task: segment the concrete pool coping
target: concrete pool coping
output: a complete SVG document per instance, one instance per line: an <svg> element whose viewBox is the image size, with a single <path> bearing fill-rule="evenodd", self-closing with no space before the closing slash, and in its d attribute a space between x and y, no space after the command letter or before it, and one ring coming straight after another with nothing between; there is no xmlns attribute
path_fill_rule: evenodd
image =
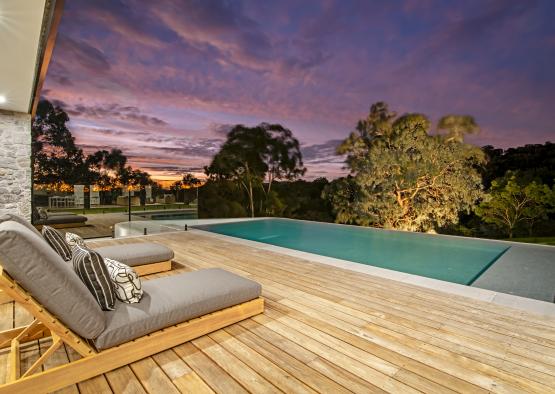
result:
<svg viewBox="0 0 555 394"><path fill-rule="evenodd" d="M486 302L513 308L542 315L555 316L555 304L553 303L519 296L500 291L490 290L478 287L468 286L406 273L321 255L278 246L256 241L248 240L198 229L190 228L190 231L203 234L210 237L282 254L353 271L406 283ZM270 219L266 217L258 218L216 219L203 219L181 220L189 226ZM508 243L508 247L525 250L530 245L522 245L513 242L493 240L484 240L484 241ZM181 228L176 225L172 226L167 223L156 223L160 227L166 227L170 233ZM439 234L436 236L467 238L462 237ZM140 234L130 234L122 236L140 236ZM494 265L501 263L503 255ZM514 264L515 259L511 259L508 263ZM383 230L387 232L396 230ZM140 226L144 225L135 221ZM150 223L143 221L145 225Z"/></svg>

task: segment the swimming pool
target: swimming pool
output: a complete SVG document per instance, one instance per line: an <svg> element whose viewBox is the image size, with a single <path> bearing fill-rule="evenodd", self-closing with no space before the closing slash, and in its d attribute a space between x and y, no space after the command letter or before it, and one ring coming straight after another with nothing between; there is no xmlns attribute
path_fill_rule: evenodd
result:
<svg viewBox="0 0 555 394"><path fill-rule="evenodd" d="M195 228L216 233L340 259L466 285L470 285L510 247L504 244L469 238L451 237L350 226L324 223L274 218L248 221L202 225Z"/></svg>

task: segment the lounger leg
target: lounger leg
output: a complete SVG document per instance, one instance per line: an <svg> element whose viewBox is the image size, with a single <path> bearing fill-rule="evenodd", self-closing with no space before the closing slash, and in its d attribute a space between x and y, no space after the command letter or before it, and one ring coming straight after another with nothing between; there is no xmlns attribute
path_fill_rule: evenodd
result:
<svg viewBox="0 0 555 394"><path fill-rule="evenodd" d="M0 304L4 304L13 301L13 299L2 290L0 290Z"/></svg>
<svg viewBox="0 0 555 394"><path fill-rule="evenodd" d="M55 334L51 337L53 338L53 343L39 359L35 361L35 363L21 376L24 378L30 375L46 361L50 358L53 353L63 344L63 340Z"/></svg>
<svg viewBox="0 0 555 394"><path fill-rule="evenodd" d="M10 346L11 341L15 338L19 337L19 342L22 343L50 336L50 330L46 327L40 322L37 322L33 327L29 328L31 326L24 326L0 332L0 349ZM20 334L25 331L25 333L21 338Z"/></svg>

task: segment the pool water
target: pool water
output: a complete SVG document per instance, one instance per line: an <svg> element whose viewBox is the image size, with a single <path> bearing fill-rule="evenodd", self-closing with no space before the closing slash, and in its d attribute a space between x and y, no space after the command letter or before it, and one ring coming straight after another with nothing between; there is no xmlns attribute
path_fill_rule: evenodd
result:
<svg viewBox="0 0 555 394"><path fill-rule="evenodd" d="M469 285L474 281L502 255L509 247L500 243L484 241L479 239L441 236L408 232L392 231L361 227L284 219L262 219L257 220L196 226L196 228L216 233L336 258L436 279L462 284Z"/></svg>

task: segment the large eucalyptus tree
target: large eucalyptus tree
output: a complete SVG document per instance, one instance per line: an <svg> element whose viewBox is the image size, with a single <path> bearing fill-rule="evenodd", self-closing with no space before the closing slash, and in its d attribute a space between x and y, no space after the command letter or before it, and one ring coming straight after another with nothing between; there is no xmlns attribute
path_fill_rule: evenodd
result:
<svg viewBox="0 0 555 394"><path fill-rule="evenodd" d="M215 156L210 165L205 168L206 174L213 179L225 179L237 181L244 189L247 195L250 214L255 217L254 189L261 189L268 198L273 181L280 179L293 180L305 173L305 169L302 160L302 156L299 143L290 130L278 124L263 123L254 127L247 127L243 125L237 125L228 133L227 138L221 149Z"/></svg>
<svg viewBox="0 0 555 394"><path fill-rule="evenodd" d="M414 231L428 231L458 221L459 212L470 210L482 194L481 177L476 167L484 161L484 155L480 149L464 142L464 134L476 129L474 120L468 117L456 117L451 114L449 119L443 118L439 123L441 129L448 129L447 133L431 133L430 119L420 114L406 114L399 117L388 109L386 103L377 103L372 106L368 117L359 121L355 131L339 146L338 153L346 155L346 163L351 171L356 189L355 199L347 210L343 207L335 206L335 211L342 214L337 217L339 221ZM337 201L344 203L344 199L338 197Z"/></svg>

